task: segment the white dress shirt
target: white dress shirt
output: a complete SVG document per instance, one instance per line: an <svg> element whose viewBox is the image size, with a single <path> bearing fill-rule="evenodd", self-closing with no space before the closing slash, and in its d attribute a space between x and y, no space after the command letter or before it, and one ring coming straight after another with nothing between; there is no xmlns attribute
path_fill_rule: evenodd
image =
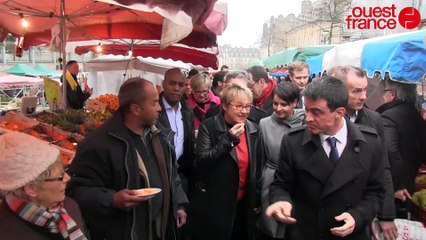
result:
<svg viewBox="0 0 426 240"><path fill-rule="evenodd" d="M347 143L347 139L348 133L346 122L344 118L342 118L343 124L341 129L334 135L328 135L320 133L319 135L323 149L329 158L329 156L331 148L329 144L326 139L329 137L334 137L337 139L336 143L336 147L340 158L341 155Z"/></svg>

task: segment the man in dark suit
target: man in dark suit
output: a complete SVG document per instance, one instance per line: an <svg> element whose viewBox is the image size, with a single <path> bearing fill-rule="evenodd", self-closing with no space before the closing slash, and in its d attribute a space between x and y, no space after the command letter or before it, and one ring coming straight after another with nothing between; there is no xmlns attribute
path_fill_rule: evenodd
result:
<svg viewBox="0 0 426 240"><path fill-rule="evenodd" d="M369 239L366 229L380 209L384 193L383 152L381 141L375 130L363 126L359 127L344 118L348 99L348 91L342 82L336 78L327 76L308 85L302 93L305 97L306 122L307 126L296 129L283 137L280 153L280 161L275 175L275 179L270 188L270 205L265 213L269 216L273 216L279 221L290 224L287 239Z"/></svg>
<svg viewBox="0 0 426 240"><path fill-rule="evenodd" d="M349 98L347 108L346 106L347 115L346 113L348 119L357 124L361 124L375 129L383 141L384 128L380 114L365 107L365 103L367 98L368 84L367 76L362 69L352 66L337 66L329 70L330 77L331 76L341 79L348 89ZM393 222L396 217L395 210L394 195L394 191L389 162L386 154L384 154L385 170L385 184L386 192L384 202L378 215L379 225L383 233L384 239L396 239L398 236L397 225Z"/></svg>
<svg viewBox="0 0 426 240"><path fill-rule="evenodd" d="M162 85L163 87L163 91L160 95L160 101L161 111L158 120L160 124L173 132L173 139L170 140L174 146L178 165L178 172L181 178L184 191L188 196L190 188L191 173L193 169L194 151L194 130L193 125L194 119L194 115L191 109L187 105L183 98L185 91L185 76L179 68L173 68L166 71Z"/></svg>

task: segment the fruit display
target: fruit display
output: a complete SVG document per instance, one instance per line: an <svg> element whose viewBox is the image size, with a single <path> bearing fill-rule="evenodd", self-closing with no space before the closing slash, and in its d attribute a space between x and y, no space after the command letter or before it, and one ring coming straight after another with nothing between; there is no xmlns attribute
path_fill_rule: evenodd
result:
<svg viewBox="0 0 426 240"><path fill-rule="evenodd" d="M37 115L36 118L38 121L54 125L61 129L65 131L84 134L86 133L81 131L82 129L86 130L80 126L85 124L86 114L82 111L75 110L71 109L67 109L64 113L60 114L53 113L49 112L43 112Z"/></svg>
<svg viewBox="0 0 426 240"><path fill-rule="evenodd" d="M73 134L69 132L64 131L52 125L29 118L22 115L17 114L13 113L8 113L7 115L0 118L0 129L4 129L4 131L17 131L25 133L52 144L59 149L61 153L60 156L61 161L66 165L70 163L74 156L78 143L85 138L81 135L77 134ZM78 121L82 121L79 118Z"/></svg>
<svg viewBox="0 0 426 240"><path fill-rule="evenodd" d="M101 95L94 99L96 100L107 105L110 110L112 110L112 112L115 112L118 108L119 107L118 96L113 94L103 94L105 95Z"/></svg>

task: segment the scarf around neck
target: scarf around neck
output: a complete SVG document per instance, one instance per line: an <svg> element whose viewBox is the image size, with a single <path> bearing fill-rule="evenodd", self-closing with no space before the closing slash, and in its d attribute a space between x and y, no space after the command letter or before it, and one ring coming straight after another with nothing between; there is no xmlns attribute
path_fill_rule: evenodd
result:
<svg viewBox="0 0 426 240"><path fill-rule="evenodd" d="M263 108L263 106L267 100L272 94L277 84L278 83L274 80L270 79L269 83L268 84L265 88L261 94L258 99L255 100L255 105L260 108Z"/></svg>
<svg viewBox="0 0 426 240"><path fill-rule="evenodd" d="M53 209L49 209L42 207L36 205L10 195L7 195L5 199L10 209L21 218L26 221L40 227L45 228L51 233L54 234L60 233L64 239L69 240L87 240L87 239L77 225L64 208L62 204L57 207Z"/></svg>
<svg viewBox="0 0 426 240"><path fill-rule="evenodd" d="M67 69L66 74L66 80L70 86L73 91L76 89L78 84L70 72Z"/></svg>

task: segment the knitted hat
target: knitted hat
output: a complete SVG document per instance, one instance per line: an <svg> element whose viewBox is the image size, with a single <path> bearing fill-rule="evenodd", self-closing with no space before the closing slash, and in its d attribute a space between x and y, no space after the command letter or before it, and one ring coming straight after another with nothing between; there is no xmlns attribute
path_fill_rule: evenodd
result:
<svg viewBox="0 0 426 240"><path fill-rule="evenodd" d="M59 158L59 149L49 145L50 144L29 135L17 132L11 132L1 135L0 136L0 190L12 191L17 189L34 180Z"/></svg>

